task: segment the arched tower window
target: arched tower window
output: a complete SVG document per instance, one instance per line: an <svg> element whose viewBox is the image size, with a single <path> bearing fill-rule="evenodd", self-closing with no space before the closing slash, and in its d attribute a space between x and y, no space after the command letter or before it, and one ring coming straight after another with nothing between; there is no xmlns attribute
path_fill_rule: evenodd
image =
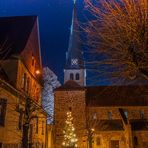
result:
<svg viewBox="0 0 148 148"><path fill-rule="evenodd" d="M80 78L80 76L78 72L76 75L76 80L79 80Z"/></svg>
<svg viewBox="0 0 148 148"><path fill-rule="evenodd" d="M74 80L74 76L73 73L70 73L70 80Z"/></svg>

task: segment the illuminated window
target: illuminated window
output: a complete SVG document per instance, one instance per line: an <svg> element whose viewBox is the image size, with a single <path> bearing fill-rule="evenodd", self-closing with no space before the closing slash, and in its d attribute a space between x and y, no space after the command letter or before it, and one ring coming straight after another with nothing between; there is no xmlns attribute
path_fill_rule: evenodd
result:
<svg viewBox="0 0 148 148"><path fill-rule="evenodd" d="M7 100L5 99L0 99L0 125L3 126L4 126L5 120L6 110Z"/></svg>
<svg viewBox="0 0 148 148"><path fill-rule="evenodd" d="M77 73L76 76L76 80L79 80L80 78L79 73Z"/></svg>
<svg viewBox="0 0 148 148"><path fill-rule="evenodd" d="M36 65L35 64L35 59L33 53L32 55L32 66Z"/></svg>
<svg viewBox="0 0 148 148"><path fill-rule="evenodd" d="M34 66L34 57L32 57L32 66Z"/></svg>
<svg viewBox="0 0 148 148"><path fill-rule="evenodd" d="M27 78L27 76L25 72L22 77L22 83L21 81L22 85L21 85L23 90L26 90Z"/></svg>
<svg viewBox="0 0 148 148"><path fill-rule="evenodd" d="M95 112L93 115L93 119L96 120L97 118L97 114Z"/></svg>
<svg viewBox="0 0 148 148"><path fill-rule="evenodd" d="M70 73L70 80L74 80L74 76L73 73Z"/></svg>

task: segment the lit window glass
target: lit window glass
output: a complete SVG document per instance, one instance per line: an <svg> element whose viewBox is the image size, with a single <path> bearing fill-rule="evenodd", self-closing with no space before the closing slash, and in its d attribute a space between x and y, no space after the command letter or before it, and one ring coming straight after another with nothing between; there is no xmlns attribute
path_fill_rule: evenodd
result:
<svg viewBox="0 0 148 148"><path fill-rule="evenodd" d="M94 112L93 117L94 120L97 119L97 114L95 113Z"/></svg>

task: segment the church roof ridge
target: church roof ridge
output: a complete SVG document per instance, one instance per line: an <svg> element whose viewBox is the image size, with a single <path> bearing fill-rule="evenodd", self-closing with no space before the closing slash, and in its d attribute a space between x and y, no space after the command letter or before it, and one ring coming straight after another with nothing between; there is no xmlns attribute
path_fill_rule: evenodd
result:
<svg viewBox="0 0 148 148"><path fill-rule="evenodd" d="M68 80L65 84L57 88L56 90L85 90L85 88L81 86L76 82L72 80Z"/></svg>
<svg viewBox="0 0 148 148"><path fill-rule="evenodd" d="M98 107L113 106L117 107L118 106L144 106L148 105L148 98L146 97L148 88L148 85L125 85L127 86L121 85L123 86L101 86L89 87L85 87L87 91L86 92L86 102L87 106Z"/></svg>

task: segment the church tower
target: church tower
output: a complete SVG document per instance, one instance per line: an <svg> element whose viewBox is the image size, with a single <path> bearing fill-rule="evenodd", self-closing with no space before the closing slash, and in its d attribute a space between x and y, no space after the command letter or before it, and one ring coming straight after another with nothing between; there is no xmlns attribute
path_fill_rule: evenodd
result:
<svg viewBox="0 0 148 148"><path fill-rule="evenodd" d="M72 20L70 35L68 51L66 54L66 63L64 71L64 83L65 83L70 80L72 80L76 82L81 86L85 86L86 84L86 72L84 64L83 55L80 39L79 28L79 26L77 18L77 7L76 2L74 2L74 6Z"/></svg>

